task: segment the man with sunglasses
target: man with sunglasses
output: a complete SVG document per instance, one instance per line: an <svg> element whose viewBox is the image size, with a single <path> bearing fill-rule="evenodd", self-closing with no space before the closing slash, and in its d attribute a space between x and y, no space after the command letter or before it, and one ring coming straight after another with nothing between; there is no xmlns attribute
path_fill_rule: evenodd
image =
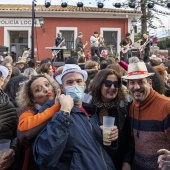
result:
<svg viewBox="0 0 170 170"><path fill-rule="evenodd" d="M163 148L170 149L170 99L164 96L159 94L152 89L152 78L151 76L155 73L148 73L146 66L144 62L140 62L136 63L132 63L128 65L128 74L122 78L127 80L127 86L130 92L134 99L133 103L131 105L129 110L129 114L131 125L132 132L134 136L135 148L135 156L132 168L132 170L153 170L158 169L157 159L159 155L157 152L158 150Z"/></svg>

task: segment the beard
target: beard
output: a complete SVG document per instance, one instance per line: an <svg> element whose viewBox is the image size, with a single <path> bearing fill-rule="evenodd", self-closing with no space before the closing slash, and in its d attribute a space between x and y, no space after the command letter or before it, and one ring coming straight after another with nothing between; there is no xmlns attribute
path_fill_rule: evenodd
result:
<svg viewBox="0 0 170 170"><path fill-rule="evenodd" d="M139 103L141 103L143 101L144 91L145 90L140 89L138 90L134 90L132 93L134 97L135 100Z"/></svg>

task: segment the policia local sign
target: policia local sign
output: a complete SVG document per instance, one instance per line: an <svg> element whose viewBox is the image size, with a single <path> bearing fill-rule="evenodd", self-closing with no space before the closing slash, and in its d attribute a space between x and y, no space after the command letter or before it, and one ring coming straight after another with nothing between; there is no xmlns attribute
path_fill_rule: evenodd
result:
<svg viewBox="0 0 170 170"><path fill-rule="evenodd" d="M0 18L0 26L27 26L27 27L32 25L32 19L26 19L12 18ZM35 19L34 25L36 26L40 26L39 21L38 19Z"/></svg>

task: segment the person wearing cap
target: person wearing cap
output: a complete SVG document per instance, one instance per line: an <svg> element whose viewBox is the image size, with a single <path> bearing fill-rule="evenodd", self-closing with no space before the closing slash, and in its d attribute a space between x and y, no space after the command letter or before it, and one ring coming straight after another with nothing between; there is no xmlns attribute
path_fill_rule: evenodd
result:
<svg viewBox="0 0 170 170"><path fill-rule="evenodd" d="M20 61L16 62L16 66L21 72L22 74L24 72L26 64L26 61L24 60L18 60Z"/></svg>
<svg viewBox="0 0 170 170"><path fill-rule="evenodd" d="M170 100L169 98L157 93L156 91L152 89L152 77L155 73L148 73L146 66L144 62L139 62L137 63L130 63L128 66L128 72L126 76L122 76L122 78L127 80L127 86L130 92L134 99L130 107L129 111L129 115L131 122L131 127L134 138L135 146L135 156L132 168L132 170L154 170L158 168L157 160L159 155L157 152L160 149L164 148L170 150Z"/></svg>
<svg viewBox="0 0 170 170"><path fill-rule="evenodd" d="M87 40L85 44L83 44L82 40L83 34L84 33L80 32L79 31L78 36L75 41L76 50L78 57L78 61L80 58L81 57L85 57L84 50L85 46L86 47L88 43Z"/></svg>
<svg viewBox="0 0 170 170"><path fill-rule="evenodd" d="M64 94L69 95L73 98L74 104L73 109L65 108L66 109L56 113L51 120L43 130L39 134L36 138L34 142L33 149L34 158L36 162L40 167L40 169L51 169L65 170L76 169L93 170L95 169L100 170L104 170L108 169L115 170L114 164L105 149L111 152L114 150L112 147L108 147L103 145L102 130L101 132L99 121L97 117L96 112L97 111L95 106L87 103L82 103L82 99L84 94L85 86L85 82L87 79L87 71L81 70L79 66L74 64L65 64L64 68L61 75L58 79L59 83L62 84L62 90ZM118 132L116 127L114 126L108 137L110 141L116 141ZM54 104L54 101L49 101L44 109Z"/></svg>
<svg viewBox="0 0 170 170"><path fill-rule="evenodd" d="M61 48L65 43L65 39L66 38L62 37L62 33L60 32L57 33L57 38L55 40L55 46L58 48ZM54 50L57 54L57 56L55 56L58 62L59 61L64 61L63 50L61 49L59 49L59 52L58 50Z"/></svg>
<svg viewBox="0 0 170 170"><path fill-rule="evenodd" d="M101 57L99 49L99 43L100 37L98 32L96 30L94 33L90 38L90 44L91 42L90 46L91 48L91 52L92 58L95 54L100 58Z"/></svg>
<svg viewBox="0 0 170 170"><path fill-rule="evenodd" d="M8 70L5 66L1 66L0 64L0 140L3 139L7 139L11 140L10 147L8 151L2 156L1 154L0 161L0 170L12 169L15 167L17 170L16 163L16 162L18 158L18 149L19 144L17 138L16 139L17 120L17 114L16 110L14 106L10 101L8 96L2 89L3 84L8 75Z"/></svg>
<svg viewBox="0 0 170 170"><path fill-rule="evenodd" d="M126 33L125 38L124 37L120 43L121 49L121 55L120 53L121 57L121 60L126 61L124 62L128 63L128 59L133 56L132 55L132 54L130 50L130 46L132 45L132 40L130 38L131 34L130 33Z"/></svg>

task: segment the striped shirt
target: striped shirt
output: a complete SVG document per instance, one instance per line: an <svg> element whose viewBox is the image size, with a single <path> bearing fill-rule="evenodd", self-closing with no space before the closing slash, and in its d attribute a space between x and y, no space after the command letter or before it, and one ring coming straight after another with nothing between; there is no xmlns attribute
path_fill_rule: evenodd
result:
<svg viewBox="0 0 170 170"><path fill-rule="evenodd" d="M130 108L130 112L131 126L134 134L135 146L135 155L133 167L132 169L135 170L154 170L158 168L158 166L157 162L158 156L157 151L160 149L166 149L170 150L170 98L164 96L159 94L155 91L152 88L151 91L149 95L145 101L141 103L140 104L135 101L134 100Z"/></svg>

